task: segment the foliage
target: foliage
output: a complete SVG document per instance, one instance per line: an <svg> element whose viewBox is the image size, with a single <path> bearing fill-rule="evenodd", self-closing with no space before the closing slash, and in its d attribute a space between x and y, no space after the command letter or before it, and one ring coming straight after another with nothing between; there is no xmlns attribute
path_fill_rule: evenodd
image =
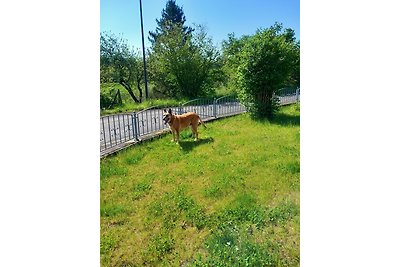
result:
<svg viewBox="0 0 400 267"><path fill-rule="evenodd" d="M168 96L173 98L180 97L194 98L207 95L212 94L214 85L220 81L222 72L220 70L222 63L219 58L219 54L215 46L214 47L210 38L208 38L204 28L198 25L196 34L185 35L182 30L182 25L178 24L170 24L169 30L158 37L156 42L153 45L149 60L149 76L156 85L157 90Z"/></svg>
<svg viewBox="0 0 400 267"><path fill-rule="evenodd" d="M122 106L122 99L121 94L119 88L118 89L113 87L108 87L101 90L100 88L100 108L103 109L108 109L112 108L116 106Z"/></svg>
<svg viewBox="0 0 400 267"><path fill-rule="evenodd" d="M160 20L156 19L157 25L158 25L155 32L149 32L149 41L153 44L157 41L158 37L164 35L172 30L173 25L179 25L183 36L188 36L195 30L190 27L184 26L186 19L184 15L183 8L176 5L175 0L168 0L165 9L162 10L161 16L162 16Z"/></svg>
<svg viewBox="0 0 400 267"><path fill-rule="evenodd" d="M139 111L147 108L156 106L162 108L169 107L178 106L182 103L189 101L189 99L183 98L176 98L174 99L165 97L161 98L152 97L148 100L144 100L140 103L135 103L132 99L128 92L125 90L123 86L118 83L100 83L100 92L101 98L103 95L109 99L108 103L112 103L112 99L116 96L115 95L118 89L121 96L122 104L118 105L110 106L110 104L103 106L101 106L100 115L107 115L111 114L128 112ZM150 89L150 95L153 95Z"/></svg>
<svg viewBox="0 0 400 267"><path fill-rule="evenodd" d="M138 104L130 103L126 103L121 106L118 106L110 109L102 110L100 113L101 116L119 113L127 113L131 112L138 111L155 106L159 108L164 108L178 106L182 103L186 102L188 100L186 99L149 99L151 100L141 102L143 103Z"/></svg>
<svg viewBox="0 0 400 267"><path fill-rule="evenodd" d="M225 79L226 86L232 90L237 91L240 85L239 85L237 77L238 73L238 68L240 64L240 53L242 50L249 37L250 36L244 35L240 39L236 38L234 33L230 33L232 34L228 34L228 40L223 40L222 45L223 70L226 77L226 81Z"/></svg>
<svg viewBox="0 0 400 267"><path fill-rule="evenodd" d="M133 49L129 49L126 43L126 41L110 33L102 33L100 39L100 79L101 83L118 83L124 87L135 102L138 103L142 101L142 90L141 85L143 78L143 70L141 60L138 52ZM138 88L139 96L138 98L134 93L133 88Z"/></svg>
<svg viewBox="0 0 400 267"><path fill-rule="evenodd" d="M108 90L109 91L100 91L100 108L103 109L111 107L111 106L113 102L113 97L112 92Z"/></svg>
<svg viewBox="0 0 400 267"><path fill-rule="evenodd" d="M258 30L255 35L249 36L245 36L240 39L236 39L234 35L230 35L228 41L224 42L223 46L224 50L224 58L226 62L226 72L234 79L234 83L238 88L240 98L247 106L249 110L254 116L272 118L278 107L278 100L274 95L280 88L290 85L299 85L300 44L294 39L294 32L291 28L283 30L282 24L277 23L266 30Z"/></svg>

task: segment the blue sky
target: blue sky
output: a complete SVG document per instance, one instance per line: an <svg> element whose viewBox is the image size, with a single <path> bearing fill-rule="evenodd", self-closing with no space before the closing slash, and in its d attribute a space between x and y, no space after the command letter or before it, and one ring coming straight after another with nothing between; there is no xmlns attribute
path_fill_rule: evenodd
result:
<svg viewBox="0 0 400 267"><path fill-rule="evenodd" d="M277 21L283 23L283 28L291 28L295 31L297 40L300 40L300 0L176 0L177 5L183 6L183 10L186 17L186 25L190 26L194 23L198 24L202 24L206 26L208 35L213 39L214 44L220 44L222 40L227 39L228 33L234 32L237 37L247 34L254 34L258 28L266 28L272 25ZM128 45L133 45L137 48L141 48L141 32L140 23L139 0L100 0L100 31L110 31L116 34L123 34L123 37L128 40ZM146 48L149 44L147 37L149 31L154 31L157 25L155 20L161 18L161 13L166 4L166 0L142 0L145 41Z"/></svg>

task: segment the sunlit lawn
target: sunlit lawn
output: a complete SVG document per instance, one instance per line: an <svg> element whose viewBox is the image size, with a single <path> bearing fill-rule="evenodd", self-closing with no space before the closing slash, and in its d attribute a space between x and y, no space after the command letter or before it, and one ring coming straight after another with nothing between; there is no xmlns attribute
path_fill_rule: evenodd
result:
<svg viewBox="0 0 400 267"><path fill-rule="evenodd" d="M246 114L206 123L208 128L199 127L199 141L194 142L190 130L182 133L180 145L173 143L170 135L129 148L111 157L101 160L101 266L298 266L300 259L300 208L299 204L300 170L300 111L297 105L283 107L273 122L253 120Z"/></svg>

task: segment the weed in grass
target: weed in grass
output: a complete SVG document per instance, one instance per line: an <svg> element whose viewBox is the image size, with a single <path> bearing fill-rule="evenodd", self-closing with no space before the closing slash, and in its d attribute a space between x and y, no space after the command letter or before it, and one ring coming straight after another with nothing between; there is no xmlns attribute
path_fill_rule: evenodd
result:
<svg viewBox="0 0 400 267"><path fill-rule="evenodd" d="M100 210L100 215L103 217L112 217L120 213L125 212L125 208L123 206L119 205L110 204L108 205L101 205Z"/></svg>
<svg viewBox="0 0 400 267"><path fill-rule="evenodd" d="M268 210L267 214L267 218L269 222L275 225L280 224L282 224L294 217L300 213L299 206L293 202L287 201L281 203L275 207Z"/></svg>
<svg viewBox="0 0 400 267"><path fill-rule="evenodd" d="M204 191L204 196L209 197L217 198L221 198L225 196L231 192L231 191L236 189L241 185L243 185L243 178L238 173L232 174L228 173L225 173L217 175L211 179L212 182L210 186L205 188L203 191Z"/></svg>
<svg viewBox="0 0 400 267"><path fill-rule="evenodd" d="M150 190L152 185L147 182L141 182L137 184L136 184L133 189L133 199L136 200L140 199L141 198L147 194Z"/></svg>
<svg viewBox="0 0 400 267"><path fill-rule="evenodd" d="M150 263L154 263L163 259L163 257L172 251L174 246L175 241L169 233L165 231L162 231L162 232L154 236L151 240L147 250L145 253L145 257L149 260Z"/></svg>
<svg viewBox="0 0 400 267"><path fill-rule="evenodd" d="M182 212L184 216L186 221L190 224L195 226L199 229L203 229L207 222L207 219L204 212L200 206L196 204L192 197L186 195L184 191L181 187L178 187L175 191L171 196L174 202L178 209L178 210Z"/></svg>
<svg viewBox="0 0 400 267"><path fill-rule="evenodd" d="M236 173L239 178L240 176L240 182L243 186L244 178L245 177L251 174L252 171L251 164L245 163L240 163L240 165L236 167Z"/></svg>
<svg viewBox="0 0 400 267"><path fill-rule="evenodd" d="M166 203L162 200L164 199L158 199L150 203L150 204L148 208L148 215L152 217L157 217L162 215L163 213L164 207Z"/></svg>
<svg viewBox="0 0 400 267"><path fill-rule="evenodd" d="M205 258L198 256L192 264L191 262L191 266L252 266L256 267L261 266L276 266L278 261L277 256L268 251L272 249L267 245L260 245L251 240L247 234L243 230L232 228L226 228L210 236L206 242L205 246L209 254L207 258Z"/></svg>
<svg viewBox="0 0 400 267"><path fill-rule="evenodd" d="M300 173L300 165L299 161L291 161L293 162L283 163L279 164L279 170L280 170L285 173L295 174Z"/></svg>
<svg viewBox="0 0 400 267"><path fill-rule="evenodd" d="M127 262L125 261L121 263L120 267L137 267L137 265L131 262Z"/></svg>
<svg viewBox="0 0 400 267"><path fill-rule="evenodd" d="M200 230L204 228L207 224L208 223L208 219L201 207L197 206L192 207L191 209L187 210L185 215L189 223L193 225L198 229Z"/></svg>
<svg viewBox="0 0 400 267"><path fill-rule="evenodd" d="M139 151L139 152L129 156L125 158L125 162L130 165L136 164L137 163L143 158L145 154L144 151Z"/></svg>
<svg viewBox="0 0 400 267"><path fill-rule="evenodd" d="M268 156L267 153L263 153L265 154L257 154L250 158L249 161L251 166L255 166L264 165L268 162L267 160Z"/></svg>
<svg viewBox="0 0 400 267"><path fill-rule="evenodd" d="M149 215L155 217L162 217L163 226L168 229L175 228L176 222L179 218L183 221L200 229L204 228L208 221L208 220L201 206L195 203L192 197L186 195L184 191L180 186L173 193L169 192L164 195L161 199L155 201L150 205L149 210Z"/></svg>
<svg viewBox="0 0 400 267"><path fill-rule="evenodd" d="M204 189L204 196L207 197L216 198L223 197L222 191L222 187L221 189L220 185L214 184Z"/></svg>
<svg viewBox="0 0 400 267"><path fill-rule="evenodd" d="M214 152L219 156L228 156L232 154L232 150L230 146L228 144L220 142L220 144L214 148Z"/></svg>
<svg viewBox="0 0 400 267"><path fill-rule="evenodd" d="M254 223L257 227L261 227L265 222L265 213L264 209L257 205L255 197L250 194L246 193L242 193L237 196L235 200L226 207L221 213L216 216L216 220L218 223L218 227L221 228L229 227L233 224L248 222Z"/></svg>
<svg viewBox="0 0 400 267"><path fill-rule="evenodd" d="M162 174L161 183L162 185L175 184L177 179L177 178L173 176L166 173L163 176Z"/></svg>
<svg viewBox="0 0 400 267"><path fill-rule="evenodd" d="M114 248L116 244L116 240L113 238L109 236L103 236L101 237L100 246L100 254L103 255L108 253Z"/></svg>
<svg viewBox="0 0 400 267"><path fill-rule="evenodd" d="M238 135L239 133L239 131L235 129L231 130L227 130L225 131L226 135L231 136Z"/></svg>
<svg viewBox="0 0 400 267"><path fill-rule="evenodd" d="M121 164L116 160L114 159L109 159L111 160L106 159L105 161L104 159L100 165L100 178L103 179L107 178L111 176L123 176L127 175L128 171L128 168L125 166Z"/></svg>

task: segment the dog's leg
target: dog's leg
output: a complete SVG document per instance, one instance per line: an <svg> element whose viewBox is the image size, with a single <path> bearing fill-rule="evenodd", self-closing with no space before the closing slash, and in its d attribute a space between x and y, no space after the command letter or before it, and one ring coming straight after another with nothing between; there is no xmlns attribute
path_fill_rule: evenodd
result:
<svg viewBox="0 0 400 267"><path fill-rule="evenodd" d="M176 144L179 144L179 131L176 131Z"/></svg>
<svg viewBox="0 0 400 267"><path fill-rule="evenodd" d="M197 141L198 139L197 125L196 124L192 124L192 131L194 139L194 141Z"/></svg>
<svg viewBox="0 0 400 267"><path fill-rule="evenodd" d="M175 142L175 132L172 128L171 130L172 134L172 138L171 142Z"/></svg>
<svg viewBox="0 0 400 267"><path fill-rule="evenodd" d="M196 141L197 137L196 134L196 130L194 124L191 125L192 131L192 135L195 141Z"/></svg>

